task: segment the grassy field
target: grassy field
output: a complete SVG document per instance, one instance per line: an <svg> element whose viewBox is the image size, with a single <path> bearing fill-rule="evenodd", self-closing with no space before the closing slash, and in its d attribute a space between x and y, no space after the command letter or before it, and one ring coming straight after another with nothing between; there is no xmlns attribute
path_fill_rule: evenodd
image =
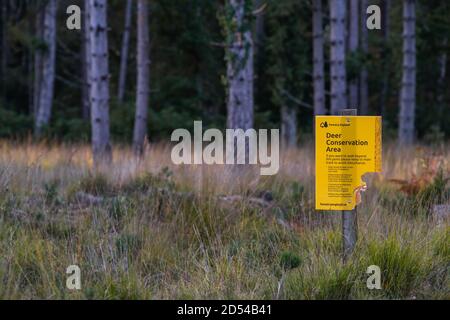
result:
<svg viewBox="0 0 450 320"><path fill-rule="evenodd" d="M383 174L366 176L369 186L358 209L359 239L356 250L350 260L343 264L340 217L338 212L314 212L314 161L311 145L283 153L279 174L272 177L260 177L257 170L243 173L226 167L175 166L170 162L170 146L150 145L144 161L137 163L128 147L115 146L113 167L94 174L89 146L17 144L3 141L0 145L0 299L202 299L349 299L400 298L409 299L450 299L450 230L448 217L435 217L432 213L434 204L450 204L449 175L450 148L448 144L438 147L417 146L401 150L394 145L385 145L383 152ZM73 263L81 267L82 290L74 291L66 289L66 268ZM368 290L366 286L366 268L374 263L382 269L382 290Z"/></svg>

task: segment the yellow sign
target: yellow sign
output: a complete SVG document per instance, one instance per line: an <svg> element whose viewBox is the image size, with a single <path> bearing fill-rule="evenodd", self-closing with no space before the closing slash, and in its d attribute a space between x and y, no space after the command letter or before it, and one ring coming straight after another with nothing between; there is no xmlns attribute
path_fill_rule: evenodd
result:
<svg viewBox="0 0 450 320"><path fill-rule="evenodd" d="M315 120L316 146L315 156L316 162L316 210L352 210L360 201L360 192L366 189L366 184L361 178L365 173L381 171L381 117L375 116L316 116Z"/></svg>

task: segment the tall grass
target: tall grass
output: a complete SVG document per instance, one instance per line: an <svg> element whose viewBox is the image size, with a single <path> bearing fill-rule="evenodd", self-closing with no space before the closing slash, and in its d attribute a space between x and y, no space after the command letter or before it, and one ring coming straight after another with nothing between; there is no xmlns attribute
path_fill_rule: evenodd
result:
<svg viewBox="0 0 450 320"><path fill-rule="evenodd" d="M17 144L2 141L0 145L0 291L0 298L7 299L165 299L169 298L304 299L375 299L450 298L449 272L450 262L450 231L448 218L438 222L431 213L434 204L450 204L448 183L444 180L449 176L449 148L433 149L418 146L400 150L391 144L384 147L383 174L365 176L369 186L358 209L359 239L356 250L350 260L343 264L340 219L338 212L315 212L314 207L314 165L311 145L283 152L279 175L261 178L256 168L243 174L224 166L175 166L171 163L169 145L151 145L143 161L137 161L128 147L115 147L113 165L107 171L93 172L89 147L77 145ZM427 185L417 194L404 193L388 179L408 179L421 171L421 159L428 154L435 154L443 159L440 163L443 176ZM82 274L82 290L72 292L65 287L67 265L79 264ZM377 264L382 270L382 290L368 290L366 268Z"/></svg>

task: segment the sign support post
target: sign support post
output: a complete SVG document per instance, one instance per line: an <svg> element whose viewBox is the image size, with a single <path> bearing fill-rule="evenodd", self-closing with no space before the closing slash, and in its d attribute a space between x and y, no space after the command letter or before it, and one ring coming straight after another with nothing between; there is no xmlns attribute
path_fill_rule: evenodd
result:
<svg viewBox="0 0 450 320"><path fill-rule="evenodd" d="M346 262L352 254L356 245L358 236L357 219L357 207L362 199L361 193L367 189L367 185L363 178L366 173L382 172L381 160L382 154L382 120L380 116L357 116L357 109L344 109L339 111L337 115L316 115L315 120L316 134L315 141L316 145L315 154L316 163L315 174L315 209L342 213L342 231L343 261Z"/></svg>
<svg viewBox="0 0 450 320"><path fill-rule="evenodd" d="M346 210L342 211L342 223L343 245L343 257L344 263L352 253L356 244L357 240L357 209L356 207L352 210ZM357 115L357 109L343 109L339 111L339 115L353 115L351 116Z"/></svg>

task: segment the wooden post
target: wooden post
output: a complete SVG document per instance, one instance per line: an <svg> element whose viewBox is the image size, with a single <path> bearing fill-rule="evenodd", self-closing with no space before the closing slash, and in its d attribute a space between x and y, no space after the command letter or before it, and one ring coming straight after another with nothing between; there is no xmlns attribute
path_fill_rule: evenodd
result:
<svg viewBox="0 0 450 320"><path fill-rule="evenodd" d="M342 211L342 222L343 244L343 257L344 263L348 258L352 253L357 241L357 211L356 207L352 210L346 211ZM357 115L357 109L343 109L339 111L339 115Z"/></svg>

